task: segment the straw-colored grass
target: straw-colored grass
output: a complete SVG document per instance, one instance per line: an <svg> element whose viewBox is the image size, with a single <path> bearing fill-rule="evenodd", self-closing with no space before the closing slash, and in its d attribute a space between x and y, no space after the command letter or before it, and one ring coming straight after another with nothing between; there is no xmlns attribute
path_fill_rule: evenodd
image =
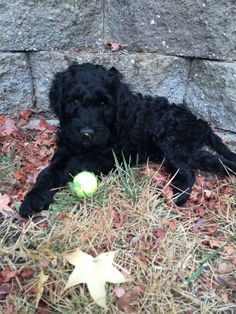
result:
<svg viewBox="0 0 236 314"><path fill-rule="evenodd" d="M187 215L185 211L172 205L167 205L161 191L157 191L154 180L155 172L147 175L138 169L125 169L129 172L121 170L119 166L117 171L102 179L98 190L93 197L77 199L68 188L58 191L51 209L27 221L16 215L1 220L0 233L0 271L10 268L19 272L23 269L33 269L33 275L23 280L17 276L12 279L13 290L4 301L0 302L0 312L4 313L10 304L11 313L40 313L40 307L46 313L105 313L105 311L93 302L85 285L80 285L64 292L63 289L73 268L62 255L78 248L94 256L105 251L117 250L115 263L130 272L132 281L120 285L126 292L138 287L143 291L127 301L127 307L132 306L134 313L189 313L236 313L235 295L236 291L236 278L235 267L222 273L219 264L231 262L236 264L236 208L235 193L230 196L219 195L223 209L218 208L213 212L207 209L204 218ZM117 285L107 283L107 293L108 313L125 313L125 306L119 303L115 291ZM41 271L49 277L45 284L41 300L37 310L35 301L39 286L39 279ZM209 245L213 239L218 243ZM231 182L232 192L236 190Z"/></svg>

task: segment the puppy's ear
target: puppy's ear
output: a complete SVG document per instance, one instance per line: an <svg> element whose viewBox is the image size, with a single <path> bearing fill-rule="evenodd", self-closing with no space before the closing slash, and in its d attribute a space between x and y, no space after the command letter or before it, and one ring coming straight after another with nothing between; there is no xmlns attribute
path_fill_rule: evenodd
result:
<svg viewBox="0 0 236 314"><path fill-rule="evenodd" d="M52 83L49 93L49 105L50 107L58 117L60 120L61 118L61 108L62 104L63 86L63 77L62 73L57 73Z"/></svg>
<svg viewBox="0 0 236 314"><path fill-rule="evenodd" d="M110 77L117 78L120 80L122 79L122 74L114 67L113 67L108 70L108 74Z"/></svg>
<svg viewBox="0 0 236 314"><path fill-rule="evenodd" d="M118 92L117 91L122 84L122 75L114 66L107 71L107 75L106 82L108 87L113 95L114 95Z"/></svg>

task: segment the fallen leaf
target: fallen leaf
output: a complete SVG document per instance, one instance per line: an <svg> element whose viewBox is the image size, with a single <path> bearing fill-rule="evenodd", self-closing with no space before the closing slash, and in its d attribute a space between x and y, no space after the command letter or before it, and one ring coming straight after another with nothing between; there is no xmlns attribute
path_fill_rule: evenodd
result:
<svg viewBox="0 0 236 314"><path fill-rule="evenodd" d="M14 133L14 132L18 130L17 129L16 124L14 120L6 116L1 115L0 118L0 133L2 133L4 135L10 135Z"/></svg>
<svg viewBox="0 0 236 314"><path fill-rule="evenodd" d="M166 232L163 228L155 227L153 231L153 235L157 238L157 243L160 244L165 241L166 236Z"/></svg>
<svg viewBox="0 0 236 314"><path fill-rule="evenodd" d="M23 110L19 112L20 119L19 121L19 125L22 126L28 123L29 117L31 116L32 112L33 111L29 109L27 110Z"/></svg>
<svg viewBox="0 0 236 314"><path fill-rule="evenodd" d="M15 171L14 176L16 180L21 181L25 181L26 174L24 170L23 169L19 169Z"/></svg>
<svg viewBox="0 0 236 314"><path fill-rule="evenodd" d="M113 283L123 283L129 280L117 269L113 265L113 261L116 252L114 251L103 253L95 257L83 252L79 248L77 250L71 253L65 255L65 257L69 263L75 266L75 268L71 274L68 280L64 289L67 289L71 287L82 283L86 283L90 294L94 301L99 305L104 308L106 308L106 295L105 286L106 282Z"/></svg>
<svg viewBox="0 0 236 314"><path fill-rule="evenodd" d="M210 239L209 242L210 247L213 248L217 248L222 247L223 243L223 242L216 241L215 239Z"/></svg>
<svg viewBox="0 0 236 314"><path fill-rule="evenodd" d="M6 194L1 194L0 192L0 210L2 210L14 212L14 210L8 205L10 202L10 197Z"/></svg>
<svg viewBox="0 0 236 314"><path fill-rule="evenodd" d="M7 268L3 270L0 274L0 279L3 283L7 283L8 282L17 275L17 271L13 270L9 268Z"/></svg>
<svg viewBox="0 0 236 314"><path fill-rule="evenodd" d="M224 248L225 252L229 255L233 255L235 252L234 247L230 245L226 245Z"/></svg>
<svg viewBox="0 0 236 314"><path fill-rule="evenodd" d="M120 310L130 313L132 313L134 312L134 308L130 304L131 301L135 300L140 294L144 293L145 289L144 285L139 285L126 292L119 298L118 297L117 305Z"/></svg>
<svg viewBox="0 0 236 314"><path fill-rule="evenodd" d="M119 43L107 43L105 46L105 48L112 51L113 52L114 52L125 49L128 45Z"/></svg>
<svg viewBox="0 0 236 314"><path fill-rule="evenodd" d="M224 262L219 264L218 265L218 272L221 274L225 274L229 273L233 271L235 267L230 263Z"/></svg>
<svg viewBox="0 0 236 314"><path fill-rule="evenodd" d="M21 270L20 275L23 279L31 278L33 276L33 272L32 268L25 268Z"/></svg>
<svg viewBox="0 0 236 314"><path fill-rule="evenodd" d="M43 270L41 270L38 283L37 288L37 292L35 300L36 309L38 307L40 299L41 299L44 289L44 285L48 279L50 277L47 275L45 275Z"/></svg>

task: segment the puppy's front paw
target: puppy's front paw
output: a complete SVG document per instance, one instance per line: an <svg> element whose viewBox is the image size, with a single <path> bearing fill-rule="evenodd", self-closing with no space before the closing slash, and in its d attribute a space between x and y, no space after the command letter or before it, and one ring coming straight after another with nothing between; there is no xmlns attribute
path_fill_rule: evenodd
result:
<svg viewBox="0 0 236 314"><path fill-rule="evenodd" d="M44 195L32 192L29 192L25 197L20 207L19 212L20 216L24 218L27 218L31 216L35 213L39 212L44 209L47 209L50 203L50 200Z"/></svg>
<svg viewBox="0 0 236 314"><path fill-rule="evenodd" d="M176 193L173 198L174 203L178 206L180 206L184 205L187 201L189 199L190 195L188 192L183 192L185 193Z"/></svg>

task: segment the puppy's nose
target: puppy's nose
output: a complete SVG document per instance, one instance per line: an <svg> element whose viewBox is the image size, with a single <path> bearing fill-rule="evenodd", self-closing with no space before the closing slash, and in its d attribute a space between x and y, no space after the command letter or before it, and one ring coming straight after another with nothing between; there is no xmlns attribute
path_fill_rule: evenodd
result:
<svg viewBox="0 0 236 314"><path fill-rule="evenodd" d="M84 128L83 127L80 131L81 134L84 138L91 139L94 133L94 130L88 127Z"/></svg>

